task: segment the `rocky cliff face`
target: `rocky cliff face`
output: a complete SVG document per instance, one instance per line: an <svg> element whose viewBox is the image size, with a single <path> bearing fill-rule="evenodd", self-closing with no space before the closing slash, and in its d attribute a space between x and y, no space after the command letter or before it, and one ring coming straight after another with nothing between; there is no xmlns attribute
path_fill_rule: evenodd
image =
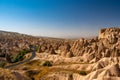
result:
<svg viewBox="0 0 120 80"><path fill-rule="evenodd" d="M112 38L116 37L116 38L120 37L120 28L107 28L99 30L99 38L107 38L112 37Z"/></svg>
<svg viewBox="0 0 120 80"><path fill-rule="evenodd" d="M105 29L101 29L99 32L99 36L98 38L90 39L80 39L75 41L70 50L72 51L74 56L85 56L88 60L85 61L89 61L95 58L99 59L103 57L113 57L120 56L120 47L119 49L120 43L120 28L107 28Z"/></svg>

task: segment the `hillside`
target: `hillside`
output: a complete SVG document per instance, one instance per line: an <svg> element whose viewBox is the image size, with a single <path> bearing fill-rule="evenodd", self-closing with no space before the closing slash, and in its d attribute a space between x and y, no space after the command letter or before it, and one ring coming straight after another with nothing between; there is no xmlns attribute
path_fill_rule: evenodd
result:
<svg viewBox="0 0 120 80"><path fill-rule="evenodd" d="M0 75L0 79L11 80L9 79L11 78L7 79L5 75L9 74L9 75L14 76L12 80L18 80L15 76L15 72L17 75L18 73L21 78L21 80L28 80L26 79L35 80L120 80L120 28L106 28L99 30L99 36L91 39L87 39L81 38L77 40L58 39L54 38L41 38L15 33L0 31L0 54L3 55L10 54L14 56L22 50L30 50L31 45L36 47L36 55L33 59L28 62L25 63L8 69L8 74L6 69L4 69L4 67L0 69L0 71L5 71L5 73L0 73L2 74L6 74L1 76ZM7 65L11 64L15 64L5 60L8 60L6 56L1 56L0 58L2 63L3 59ZM31 56L30 54L26 53L23 60L26 59L26 56ZM11 73L15 71L14 75ZM28 52L32 54L32 51Z"/></svg>

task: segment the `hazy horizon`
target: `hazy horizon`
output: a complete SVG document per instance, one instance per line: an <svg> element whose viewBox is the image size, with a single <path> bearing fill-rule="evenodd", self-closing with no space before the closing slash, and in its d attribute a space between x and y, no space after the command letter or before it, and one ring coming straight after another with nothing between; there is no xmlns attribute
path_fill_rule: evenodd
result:
<svg viewBox="0 0 120 80"><path fill-rule="evenodd" d="M0 0L0 30L7 31L17 32L21 33L26 34L37 36L57 37L58 38L73 38L86 37L97 36L98 34L98 30L102 28L113 27L119 27L120 25L120 1L118 0L74 0Z"/></svg>

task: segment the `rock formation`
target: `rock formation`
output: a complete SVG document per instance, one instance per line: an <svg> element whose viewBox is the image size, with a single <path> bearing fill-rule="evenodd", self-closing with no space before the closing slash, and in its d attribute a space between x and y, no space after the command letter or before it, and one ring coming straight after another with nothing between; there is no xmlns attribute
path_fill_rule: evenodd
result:
<svg viewBox="0 0 120 80"><path fill-rule="evenodd" d="M119 54L120 50L119 48L118 50L118 47L120 39L120 28L107 28L105 29L101 29L99 32L99 36L98 38L90 39L82 39L84 38L75 41L73 45L70 50L75 54L72 55L77 56L82 56L86 54L88 56L92 56L89 54L93 54L96 56L92 57L92 59L96 57L100 59L100 58L104 57L108 57L112 56L110 57L120 56Z"/></svg>
<svg viewBox="0 0 120 80"><path fill-rule="evenodd" d="M14 79L20 80L13 76L19 76L25 80L29 80L29 78L33 79L42 80L120 80L120 28L106 28L100 30L99 33L98 37L87 39L83 38L76 40L49 38L40 38L27 35L20 34L18 33L0 32L0 60L5 62L10 61L10 59L11 55L15 54L21 50L24 49L29 49L30 45L34 46L33 45L37 47L37 51L36 56L34 59L29 62L22 65L16 66L16 67L11 70L15 69L17 72L12 73L10 69L9 72L8 70L10 76ZM41 66L43 61L50 61L52 64L52 66L48 67ZM8 76L4 76L8 73L5 72L5 75L0 75L0 79L4 80ZM6 69L2 69L0 68L3 72L7 70ZM25 72L25 75L20 74ZM33 75L30 74L33 73ZM21 69L24 68L26 69Z"/></svg>

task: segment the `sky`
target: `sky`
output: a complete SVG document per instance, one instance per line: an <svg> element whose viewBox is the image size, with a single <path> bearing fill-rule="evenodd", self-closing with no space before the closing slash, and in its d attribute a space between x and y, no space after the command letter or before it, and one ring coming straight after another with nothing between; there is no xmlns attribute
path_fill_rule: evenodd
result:
<svg viewBox="0 0 120 80"><path fill-rule="evenodd" d="M97 36L98 34L98 30L102 28L113 27L120 27L120 0L0 0L0 30L17 32L37 36L60 37L58 38L75 38L84 37Z"/></svg>

